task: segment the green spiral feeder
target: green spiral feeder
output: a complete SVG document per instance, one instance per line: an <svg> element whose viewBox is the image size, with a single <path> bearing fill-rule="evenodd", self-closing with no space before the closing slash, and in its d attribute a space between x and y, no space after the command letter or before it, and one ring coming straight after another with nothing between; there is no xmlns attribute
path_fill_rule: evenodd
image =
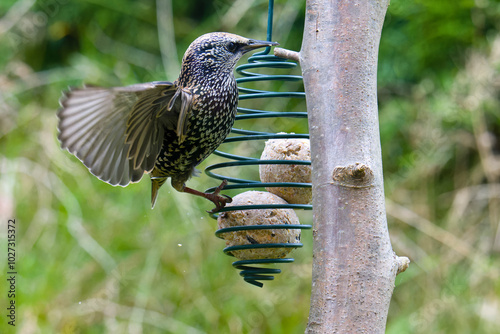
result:
<svg viewBox="0 0 500 334"><path fill-rule="evenodd" d="M243 76L237 79L240 94L239 99L244 100L268 98L305 98L305 92L277 92L245 88L240 85L248 82L277 81L301 81L303 77L295 75L269 75L251 72L258 68L271 68L288 69L297 67L297 63L269 54L271 47L267 47L264 51L256 53L248 58L248 63L237 67L236 72ZM259 180L244 179L226 176L213 172L216 170L238 166L281 164L302 165L310 165L311 161L285 160L262 160L255 158L232 154L218 150L213 153L231 161L210 165L205 169L205 173L214 179L227 180L228 184L223 190L274 187L311 187L311 183L285 182L264 183ZM236 269L241 270L240 274L246 282L260 287L264 286L261 281L273 280L275 275L281 273L280 269L251 266L255 265L267 265L277 263L288 263L293 262L294 258L277 258L273 259L257 259L236 261L232 264ZM236 135L227 138L223 143L273 139L309 139L309 134L281 134L240 129L233 127L231 133ZM301 119L307 119L307 112L268 111L238 107L235 126L240 120L262 118L274 118L283 117ZM298 225L285 224L281 225L251 225L223 228L216 231L215 235L221 239L224 233L239 231L277 229L311 229L311 225ZM294 209L311 210L313 205L305 204L264 204L260 205L247 205L224 207L220 212L243 210L268 209ZM232 251L263 248L297 248L302 247L303 243L268 243L231 246L224 248L224 253L232 256ZM268 10L267 40L272 42L272 31L274 4L274 0L270 0ZM206 190L214 191L215 187ZM212 218L218 218L213 213Z"/></svg>

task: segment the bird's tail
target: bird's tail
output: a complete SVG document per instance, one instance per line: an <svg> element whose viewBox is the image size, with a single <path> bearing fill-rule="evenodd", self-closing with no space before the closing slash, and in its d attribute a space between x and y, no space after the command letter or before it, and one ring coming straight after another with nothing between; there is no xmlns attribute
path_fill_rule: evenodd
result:
<svg viewBox="0 0 500 334"><path fill-rule="evenodd" d="M164 184L167 179L167 177L151 176L152 185L151 200L152 210L154 207L157 199L158 193L159 188Z"/></svg>

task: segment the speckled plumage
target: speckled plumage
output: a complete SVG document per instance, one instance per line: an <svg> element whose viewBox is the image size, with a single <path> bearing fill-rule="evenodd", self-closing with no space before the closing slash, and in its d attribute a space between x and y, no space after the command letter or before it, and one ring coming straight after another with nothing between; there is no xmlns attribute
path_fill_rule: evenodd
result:
<svg viewBox="0 0 500 334"><path fill-rule="evenodd" d="M158 190L169 177L175 190L202 196L214 201L218 210L228 199L219 195L202 193L185 186L186 181L195 173L195 167L216 149L228 135L235 119L238 96L238 92L233 72L236 64L243 54L256 48L274 45L278 43L253 40L229 33L210 33L200 37L193 42L185 53L179 78L173 82L154 82L123 87L107 88L87 87L70 91L62 99L59 114L59 138L61 146L76 156L100 179L113 185L125 186L132 182L138 182L146 171L151 174L152 186L152 206L156 201Z"/></svg>

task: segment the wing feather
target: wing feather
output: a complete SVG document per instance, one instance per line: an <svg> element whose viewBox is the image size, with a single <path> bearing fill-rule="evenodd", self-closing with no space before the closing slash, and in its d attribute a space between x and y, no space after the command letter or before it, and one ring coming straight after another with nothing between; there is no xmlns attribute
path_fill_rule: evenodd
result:
<svg viewBox="0 0 500 334"><path fill-rule="evenodd" d="M147 91L143 92L134 106L127 124L126 141L130 146L128 153L129 158L133 160L133 166L136 167L144 163L152 160L150 153L160 149L162 144L163 132L164 130L177 132L177 128L180 117L187 117L191 108L191 94L174 85L167 87L163 87L158 91ZM186 104L185 101L190 102L185 106L186 112L182 113L182 107ZM181 94L181 99L176 98ZM164 126L156 126L161 123ZM184 119L182 124L186 123Z"/></svg>
<svg viewBox="0 0 500 334"><path fill-rule="evenodd" d="M145 172L152 169L162 145L164 123L168 123L171 118L177 120L178 114L174 111L166 113L166 104L176 92L175 84L168 82L153 82L123 87L112 88L88 87L72 90L65 94L61 100L61 108L58 113L59 123L58 127L61 146L80 159L89 170L100 179L113 185L125 186L131 182L136 182L140 180ZM148 103L154 100L159 100L154 104Z"/></svg>
<svg viewBox="0 0 500 334"><path fill-rule="evenodd" d="M187 120L192 109L192 96L190 93L183 91L182 93L180 110L177 125L176 132L181 142L185 139L188 124Z"/></svg>

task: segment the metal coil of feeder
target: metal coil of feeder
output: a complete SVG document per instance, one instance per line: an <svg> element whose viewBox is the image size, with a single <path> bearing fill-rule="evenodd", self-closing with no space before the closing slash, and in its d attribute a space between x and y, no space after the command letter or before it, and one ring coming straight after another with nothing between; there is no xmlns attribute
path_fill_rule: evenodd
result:
<svg viewBox="0 0 500 334"><path fill-rule="evenodd" d="M296 63L269 54L270 46L263 51L252 55L248 60L248 64L241 65L236 68L236 72L243 76L236 79L240 93L239 100L270 98L305 98L305 92L277 92L246 88L240 85L247 82L266 81L301 81L303 77L296 75L269 75L252 72L250 71L259 68L288 69L296 67ZM237 166L284 164L295 165L310 165L311 161L293 160L262 160L255 158L232 154L218 150L213 153L231 161L213 164L205 168L205 173L213 178L230 182L223 190L274 187L287 187L310 188L312 183L284 182L265 183L258 180L254 180L231 177L213 172L217 170ZM264 265L276 263L288 263L293 262L294 258L275 258L273 259L256 259L235 261L232 265L239 270L245 281L256 286L263 287L261 281L274 279L273 275L281 273L280 269L256 267L250 266L257 264ZM241 129L233 127L230 133L236 135L225 139L224 143L273 139L309 139L309 134L282 134ZM238 107L235 125L241 120L263 118L275 118L282 117L307 119L307 112L270 111ZM218 229L215 235L223 240L222 234L232 232L250 230L283 229L311 229L311 225L296 225L285 224L281 225L248 225ZM257 205L246 205L225 207L218 212L244 210L269 209L296 209L311 210L313 205L305 204L261 204ZM301 248L303 243L266 243L231 246L224 248L223 252L233 257L231 251L264 248ZM274 0L269 0L267 41L272 41L272 21ZM215 187L206 190L214 191ZM216 219L216 214L211 216Z"/></svg>

